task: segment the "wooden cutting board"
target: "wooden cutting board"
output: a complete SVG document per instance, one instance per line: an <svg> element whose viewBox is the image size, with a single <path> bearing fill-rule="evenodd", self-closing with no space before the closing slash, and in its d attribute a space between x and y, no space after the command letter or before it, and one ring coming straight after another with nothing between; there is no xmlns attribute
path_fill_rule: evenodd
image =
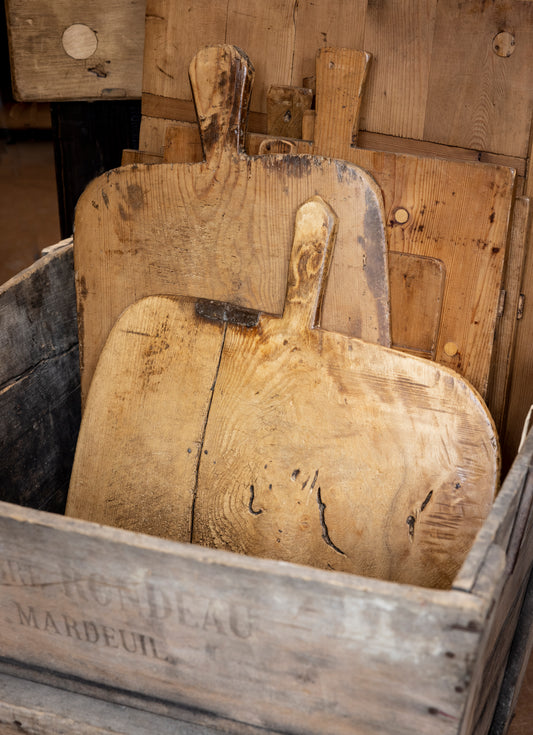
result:
<svg viewBox="0 0 533 735"><path fill-rule="evenodd" d="M316 113L313 124L307 124L304 134L309 140L292 141L295 152L335 156L368 170L383 192L389 253L401 252L441 261L444 290L441 301L426 302L424 311L437 326L434 351L427 352L428 321L422 320L417 300L408 293L391 294L392 301L413 306L407 313L390 315L393 342L414 352L425 355L453 368L469 380L485 398L487 392L515 181L515 170L495 164L451 160L356 148L352 144L356 136L362 92L368 64L368 53L350 49L326 48L319 51L316 62ZM194 160L198 149L198 133L193 126L184 123L167 129L165 160ZM433 285L435 270L428 260L421 260L417 267L422 278L426 268L431 282L429 295L441 292ZM257 153L266 136L254 133L247 136L247 147L250 154ZM402 320L409 322L410 345L404 345ZM403 267L392 254L390 260L391 268ZM393 276L396 287L403 285L401 280Z"/></svg>
<svg viewBox="0 0 533 735"><path fill-rule="evenodd" d="M262 315L253 327L248 314L241 314L242 325L204 320L192 300L156 296L141 300L125 311L112 330L95 373L81 427L67 507L68 515L253 555L257 555L421 585L448 587L492 504L498 478L499 452L492 420L478 394L455 372L426 360L324 330L317 326L337 223L332 209L316 196L301 207L297 213L283 318Z"/></svg>
<svg viewBox="0 0 533 735"><path fill-rule="evenodd" d="M381 344L390 345L388 274L382 198L378 186L365 171L342 162L311 156L250 157L240 152L253 70L247 57L233 46L219 46L202 49L191 63L190 74L206 161L195 164L131 165L111 171L91 183L80 199L76 213L74 247L78 308L83 401L107 334L122 311L139 298L155 294L178 294L214 299L277 314L282 312L294 219L299 204L317 193L327 200L339 219L339 232L323 312L324 327Z"/></svg>
<svg viewBox="0 0 533 735"><path fill-rule="evenodd" d="M430 310L430 319L439 318L434 359L453 368L466 377L485 396L487 391L513 197L515 171L504 166L447 160L359 149L353 146L358 126L361 95L370 55L351 49L325 48L318 51L316 65L316 112L313 131L304 134L313 139L310 143L298 143L297 150L346 160L365 169L375 178L383 193L386 214L389 250L434 258L442 262L445 275L442 301L435 299ZM427 310L422 311L414 300L412 308L400 314L391 312L393 344L402 342L404 320L410 323L411 344L407 346L423 354L428 328ZM441 289L432 287L435 275L435 266L426 260L416 266L428 281L436 297ZM405 308L409 301L400 293L396 298ZM401 265L393 255L390 259L395 271ZM411 338L420 333L420 343Z"/></svg>

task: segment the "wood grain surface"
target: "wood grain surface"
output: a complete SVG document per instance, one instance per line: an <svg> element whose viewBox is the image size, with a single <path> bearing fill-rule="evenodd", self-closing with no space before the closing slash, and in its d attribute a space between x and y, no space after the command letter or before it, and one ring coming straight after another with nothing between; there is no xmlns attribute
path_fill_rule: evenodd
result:
<svg viewBox="0 0 533 735"><path fill-rule="evenodd" d="M230 550L414 584L449 587L491 506L498 482L499 456L492 420L478 395L454 372L424 360L317 328L336 226L334 213L317 197L298 209L283 319L262 316L256 326L214 323L197 316L193 301L150 296L129 308L113 328L94 377L83 420L67 506L69 515L155 534Z"/></svg>
<svg viewBox="0 0 533 735"><path fill-rule="evenodd" d="M240 152L247 97L250 89L251 66L246 58L232 46L206 48L192 61L191 72L206 160L198 164L132 165L109 172L91 183L82 196L77 207L74 245L80 334L82 393L84 398L100 352L111 327L123 309L141 297L152 294L188 295L225 301L271 313L282 313L295 212L301 203L318 192L334 210L339 220L338 239L323 310L323 326L371 341L390 345L388 274L383 205L379 187L366 172L343 162L312 156L249 157Z"/></svg>
<svg viewBox="0 0 533 735"><path fill-rule="evenodd" d="M177 99L191 107L186 67L195 52L205 44L232 43L246 50L258 68L258 80L251 103L255 131L266 132L266 98L271 84L301 86L304 78L313 75L317 49L330 46L363 49L375 57L369 72L368 91L361 110L361 129L404 139L404 146L411 140L420 140L505 155L527 157L531 123L533 51L533 7L530 2L508 2L497 0L489 4L474 0L410 0L402 5L348 0L281 0L271 7L257 1L197 2L193 6L162 0L148 0L143 78L143 120L141 128L141 149L155 151L147 143L163 144L166 124L164 118L188 118L164 113ZM497 50L495 38L504 30L515 40L509 57Z"/></svg>
<svg viewBox="0 0 533 735"><path fill-rule="evenodd" d="M368 171L377 182L383 194L389 252L407 253L420 258L435 258L442 262L445 273L441 303L433 301L433 335L428 337L428 323L416 302L405 289L406 283L402 278L403 264L394 255L389 260L389 267L400 272L391 274L391 286L399 290L392 299L405 310L391 312L392 334L402 334L404 322L411 326L408 348L419 354L427 353L428 340L436 345L431 351L433 358L462 374L486 397L490 372L515 182L515 170L502 166L362 149L352 145L359 118L361 99L368 63L368 55L351 49L324 48L318 53L316 61L316 116L312 141L294 141L298 153L336 156ZM192 130L183 125L167 131L165 160L185 160L198 154ZM248 151L256 153L263 138L257 134L249 134ZM423 273L424 267L421 262L411 268L412 273ZM431 288L431 284L420 282L415 288ZM397 346L403 348L406 342L400 341Z"/></svg>

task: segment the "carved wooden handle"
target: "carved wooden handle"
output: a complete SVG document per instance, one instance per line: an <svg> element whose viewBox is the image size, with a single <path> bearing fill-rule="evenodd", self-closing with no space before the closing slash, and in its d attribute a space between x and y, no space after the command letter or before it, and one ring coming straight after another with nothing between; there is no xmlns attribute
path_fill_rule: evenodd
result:
<svg viewBox="0 0 533 735"><path fill-rule="evenodd" d="M235 46L227 45L208 46L198 52L190 64L189 75L197 114L204 153L206 161L216 167L223 156L242 152L246 122L254 74L254 68L246 54Z"/></svg>
<svg viewBox="0 0 533 735"><path fill-rule="evenodd" d="M296 213L295 230L288 275L288 283L284 319L291 321L296 331L300 332L319 325L321 307L337 230L337 218L330 206L319 197L315 196L302 205Z"/></svg>

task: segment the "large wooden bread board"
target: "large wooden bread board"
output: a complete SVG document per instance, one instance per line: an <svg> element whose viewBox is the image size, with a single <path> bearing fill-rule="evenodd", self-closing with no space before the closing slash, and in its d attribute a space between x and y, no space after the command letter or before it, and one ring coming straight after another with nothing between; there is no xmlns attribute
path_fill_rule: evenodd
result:
<svg viewBox="0 0 533 735"><path fill-rule="evenodd" d="M390 344L388 275L382 199L375 181L360 168L325 158L305 156L249 157L240 153L244 120L250 93L252 69L246 57L234 47L224 46L203 49L191 63L191 81L195 94L206 160L198 164L132 165L111 171L89 184L77 207L74 238L83 394L84 399L99 355L111 326L125 307L144 296L163 293L205 297L277 314L282 311L294 217L299 203L318 193L332 206L339 220L337 246L323 312L324 327L386 345Z"/></svg>
<svg viewBox="0 0 533 735"><path fill-rule="evenodd" d="M491 506L498 481L499 451L491 417L476 392L456 373L425 360L316 328L334 238L335 220L332 210L316 197L298 210L283 319L262 316L256 326L206 321L196 313L194 300L152 296L131 306L117 321L104 348L90 391L80 434L66 514L90 520L224 549L420 585L449 587Z"/></svg>

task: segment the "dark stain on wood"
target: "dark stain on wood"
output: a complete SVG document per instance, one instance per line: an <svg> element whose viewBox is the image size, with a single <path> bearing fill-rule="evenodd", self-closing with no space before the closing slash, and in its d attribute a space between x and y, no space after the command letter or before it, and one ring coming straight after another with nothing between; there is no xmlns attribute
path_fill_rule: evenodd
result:
<svg viewBox="0 0 533 735"><path fill-rule="evenodd" d="M201 317L212 321L227 322L239 326L250 328L258 325L260 313L224 302L202 299L196 301L195 308L196 314Z"/></svg>

